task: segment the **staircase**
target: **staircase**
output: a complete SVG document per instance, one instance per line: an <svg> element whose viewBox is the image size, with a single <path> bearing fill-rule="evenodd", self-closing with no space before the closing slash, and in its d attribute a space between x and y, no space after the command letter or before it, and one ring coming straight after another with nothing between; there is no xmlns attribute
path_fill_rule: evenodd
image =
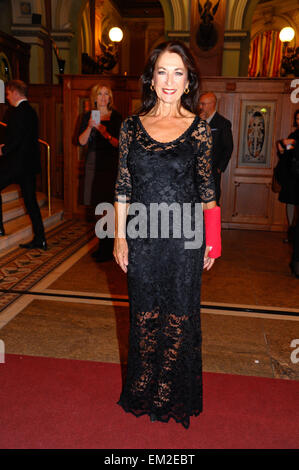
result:
<svg viewBox="0 0 299 470"><path fill-rule="evenodd" d="M3 205L3 221L5 232L5 236L0 237L0 255L6 250L18 246L18 244L32 239L33 235L31 222L29 217L26 212L21 196L21 192L18 185L11 185L1 192ZM40 207L44 225L46 231L62 222L63 216L63 201L56 199L51 199L51 216L49 216L48 211L47 197L42 193L37 193L37 199Z"/></svg>

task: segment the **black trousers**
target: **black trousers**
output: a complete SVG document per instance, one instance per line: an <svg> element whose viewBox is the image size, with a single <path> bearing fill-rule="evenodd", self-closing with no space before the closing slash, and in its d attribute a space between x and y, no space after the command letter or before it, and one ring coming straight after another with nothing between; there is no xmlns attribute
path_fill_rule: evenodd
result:
<svg viewBox="0 0 299 470"><path fill-rule="evenodd" d="M213 169L213 174L215 185L215 189L216 201L217 205L220 205L221 187L221 173L217 173L219 172L215 169Z"/></svg>
<svg viewBox="0 0 299 470"><path fill-rule="evenodd" d="M31 220L34 236L37 241L43 240L45 236L44 233L44 227L39 207L37 202L36 195L36 174L27 174L29 175L24 175L21 179L15 180L6 176L1 175L0 180L0 191L6 187L11 184L16 183L20 185L22 195L26 209ZM2 198L0 194L0 223L3 223L2 208Z"/></svg>
<svg viewBox="0 0 299 470"><path fill-rule="evenodd" d="M294 244L292 260L295 262L299 262L299 218L295 227L294 242Z"/></svg>

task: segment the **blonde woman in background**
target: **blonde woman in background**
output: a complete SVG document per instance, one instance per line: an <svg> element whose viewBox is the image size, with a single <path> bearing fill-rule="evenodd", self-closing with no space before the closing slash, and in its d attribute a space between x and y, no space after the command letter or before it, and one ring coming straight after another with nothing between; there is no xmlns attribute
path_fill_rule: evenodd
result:
<svg viewBox="0 0 299 470"><path fill-rule="evenodd" d="M92 109L83 115L79 133L79 143L82 147L88 145L85 166L84 189L84 204L95 208L100 202L108 202L113 203L114 195L114 186L117 172L118 160L118 142L122 117L119 112L114 109L113 104L113 95L110 86L105 84L98 84L92 88L90 96ZM112 259L113 244L113 240L107 238L100 241L98 250L93 255L96 261L100 262ZM100 121L99 123L94 120L92 114L93 109L100 111Z"/></svg>

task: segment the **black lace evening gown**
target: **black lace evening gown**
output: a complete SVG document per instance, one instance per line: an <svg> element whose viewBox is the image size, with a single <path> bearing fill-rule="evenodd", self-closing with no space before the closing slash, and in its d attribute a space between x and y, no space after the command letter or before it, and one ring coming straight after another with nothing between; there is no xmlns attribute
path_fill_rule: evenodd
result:
<svg viewBox="0 0 299 470"><path fill-rule="evenodd" d="M188 429L190 416L199 414L202 410L202 381L200 303L201 279L205 243L198 249L184 249L185 238L131 238L127 237L129 250L128 287L130 306L130 332L127 376L119 402L125 411L132 412L136 417L146 414L159 421L167 422L171 417ZM161 143L151 138L143 126L137 115L127 118L122 125L120 135L120 151L119 168L116 186L116 201L121 202L141 202L148 208L150 203L184 203L207 202L215 200L215 191L211 168L211 156L212 140L209 126L198 117L180 137L169 143Z"/></svg>

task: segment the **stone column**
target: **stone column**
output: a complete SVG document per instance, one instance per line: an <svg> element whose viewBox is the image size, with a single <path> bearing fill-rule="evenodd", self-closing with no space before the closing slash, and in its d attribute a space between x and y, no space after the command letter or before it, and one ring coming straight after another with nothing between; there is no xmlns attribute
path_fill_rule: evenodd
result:
<svg viewBox="0 0 299 470"><path fill-rule="evenodd" d="M247 76L246 62L245 64L244 60L241 64L241 55L244 44L248 42L249 36L249 31L239 31L234 30L230 31L225 31L224 36L223 54L222 67L222 76L238 76L242 75ZM248 63L247 66L248 69Z"/></svg>
<svg viewBox="0 0 299 470"><path fill-rule="evenodd" d="M48 33L45 27L41 25L23 24L21 25L12 25L11 29L14 36L18 39L31 46L30 54L30 58L29 79L30 83L46 83L45 56L45 43L48 39Z"/></svg>

